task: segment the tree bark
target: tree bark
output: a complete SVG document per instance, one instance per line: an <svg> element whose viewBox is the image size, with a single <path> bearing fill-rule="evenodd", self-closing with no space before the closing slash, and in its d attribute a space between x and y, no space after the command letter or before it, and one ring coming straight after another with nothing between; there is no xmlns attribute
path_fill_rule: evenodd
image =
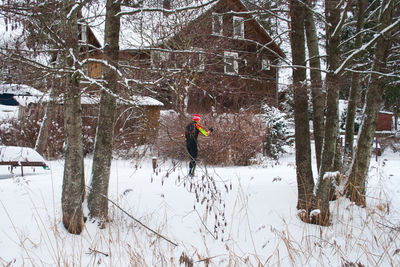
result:
<svg viewBox="0 0 400 267"><path fill-rule="evenodd" d="M346 121L345 139L344 154L343 171L346 172L349 167L351 160L353 156L355 116L356 112L359 95L359 90L360 74L356 72L352 72L352 81L348 103ZM364 14L367 4L367 0L358 0L357 5L357 26L356 34L355 45L354 49L359 49L362 45L362 37L361 30L363 29L364 25L365 14Z"/></svg>
<svg viewBox="0 0 400 267"><path fill-rule="evenodd" d="M324 114L325 98L322 89L322 84L320 58L319 50L318 45L318 39L314 20L312 11L306 8L305 20L305 24L308 53L309 53L309 60L311 83L311 88L313 111L312 115L313 117L313 128L315 144L315 152L317 164L317 168L319 171L320 166L324 133Z"/></svg>
<svg viewBox="0 0 400 267"><path fill-rule="evenodd" d="M375 48L374 63L367 93L365 107L363 122L360 130L359 139L357 145L357 149L346 188L347 188L346 193L350 200L361 206L366 206L366 201L365 195L366 191L366 181L370 162L373 139L375 134L376 124L380 106L382 102L382 98L385 87L385 79L378 73L385 73L387 59L392 42L391 32L385 32L378 40ZM383 0L381 4L380 22L377 31L379 33L391 24L394 6L394 1L390 0Z"/></svg>
<svg viewBox="0 0 400 267"><path fill-rule="evenodd" d="M326 173L334 171L334 166L338 133L339 117L338 113L339 87L340 89L339 76L334 73L334 72L339 65L340 53L340 34L338 33L339 29L336 27L339 25L341 9L340 1L336 0L325 1L325 10L327 23L326 26L327 68L328 72L326 76L327 96L327 108L325 124L323 149L317 189L317 207L321 210L315 222L322 225L330 225L330 217L329 204L332 181L325 176Z"/></svg>
<svg viewBox="0 0 400 267"><path fill-rule="evenodd" d="M118 65L119 45L120 17L116 15L121 11L120 1L108 0L106 6L105 42L104 57L108 65L103 67L106 91L104 88L101 92L100 106L93 162L91 181L91 188L88 197L89 216L98 219L103 223L99 224L103 227L108 218L108 201L104 196L108 197L108 191L111 165L114 134L114 123L116 104L116 99L115 94L118 88L118 75L115 69L109 67L112 66L117 69Z"/></svg>
<svg viewBox="0 0 400 267"><path fill-rule="evenodd" d="M64 173L62 191L62 205L63 223L66 229L71 233L76 234L80 234L84 225L82 204L85 194L84 168L83 159L82 128L81 111L81 101L79 83L79 77L74 74L66 74L65 81L65 87L67 91L64 98L65 118L65 139L66 145ZM75 66L70 54L71 52L77 55L79 50L78 45L78 34L77 11L71 12L73 6L75 1L65 0L63 4L64 19L62 22L62 26L66 47L62 56L64 66L72 69L78 67L77 64Z"/></svg>
<svg viewBox="0 0 400 267"><path fill-rule="evenodd" d="M304 27L305 12L304 7L299 1L292 0L290 9L291 19L291 35L292 61L294 66L293 71L294 108L295 114L295 133L296 155L296 172L298 192L298 196L297 209L303 211L303 220L309 222L309 212L312 208L314 183L311 164L311 156L310 137L308 113L308 102L306 82L305 44Z"/></svg>
<svg viewBox="0 0 400 267"><path fill-rule="evenodd" d="M50 124L52 121L54 109L54 93L55 91L53 83L50 87L50 92L49 94L50 98L48 103L47 104L45 112L43 119L35 145L35 150L40 154L44 156L45 156L45 154L48 142L48 135L50 127Z"/></svg>

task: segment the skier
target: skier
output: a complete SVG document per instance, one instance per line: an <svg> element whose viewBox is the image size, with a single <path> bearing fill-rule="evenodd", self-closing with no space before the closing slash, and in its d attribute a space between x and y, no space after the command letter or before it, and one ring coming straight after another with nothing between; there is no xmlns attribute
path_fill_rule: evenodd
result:
<svg viewBox="0 0 400 267"><path fill-rule="evenodd" d="M198 154L197 140L199 132L201 132L204 136L208 136L213 132L213 128L209 128L207 132L200 124L200 117L197 113L193 117L193 121L186 126L185 132L184 134L186 142L186 146L191 158L190 160L189 169L189 174L190 176L194 176L195 166L196 168L196 162Z"/></svg>

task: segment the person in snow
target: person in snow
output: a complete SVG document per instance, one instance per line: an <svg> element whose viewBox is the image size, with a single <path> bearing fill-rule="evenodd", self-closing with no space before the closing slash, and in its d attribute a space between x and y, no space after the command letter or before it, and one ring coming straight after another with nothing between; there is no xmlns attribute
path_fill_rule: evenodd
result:
<svg viewBox="0 0 400 267"><path fill-rule="evenodd" d="M194 175L198 153L197 139L200 131L204 136L209 136L213 130L213 128L209 128L207 132L200 124L200 117L197 113L193 117L193 121L186 126L184 135L185 137L186 142L186 146L191 158L190 160L189 169L189 175L192 176Z"/></svg>

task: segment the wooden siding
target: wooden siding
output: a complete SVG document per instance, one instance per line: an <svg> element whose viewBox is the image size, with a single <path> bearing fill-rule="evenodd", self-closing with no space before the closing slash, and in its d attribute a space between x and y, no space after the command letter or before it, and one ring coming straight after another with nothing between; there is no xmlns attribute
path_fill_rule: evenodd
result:
<svg viewBox="0 0 400 267"><path fill-rule="evenodd" d="M160 111L161 106L151 106L131 107L124 105L117 106L115 132L116 142L121 141L117 138L124 139L124 142L130 145L147 144L145 143L153 142L158 130L159 125ZM98 105L90 104L82 104L82 127L84 136L94 139L96 132L98 116ZM19 119L22 120L38 121L43 118L46 106L41 104L31 104L26 107L19 106ZM61 129L63 129L64 114L64 106L57 104L54 110L54 116L53 121L56 121Z"/></svg>
<svg viewBox="0 0 400 267"><path fill-rule="evenodd" d="M391 131L392 129L392 114L390 113L385 112L381 112L378 114L378 118L376 127L376 131Z"/></svg>

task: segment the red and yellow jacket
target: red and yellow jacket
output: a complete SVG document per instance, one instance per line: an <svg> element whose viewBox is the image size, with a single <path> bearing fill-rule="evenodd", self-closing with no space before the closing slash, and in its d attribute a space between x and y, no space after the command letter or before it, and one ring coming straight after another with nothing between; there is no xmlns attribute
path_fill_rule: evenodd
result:
<svg viewBox="0 0 400 267"><path fill-rule="evenodd" d="M210 130L205 130L201 125L201 124L195 121L192 122L186 126L185 133L184 132L185 140L188 142L194 141L197 142L197 138L200 131L204 136L209 136L211 132Z"/></svg>

